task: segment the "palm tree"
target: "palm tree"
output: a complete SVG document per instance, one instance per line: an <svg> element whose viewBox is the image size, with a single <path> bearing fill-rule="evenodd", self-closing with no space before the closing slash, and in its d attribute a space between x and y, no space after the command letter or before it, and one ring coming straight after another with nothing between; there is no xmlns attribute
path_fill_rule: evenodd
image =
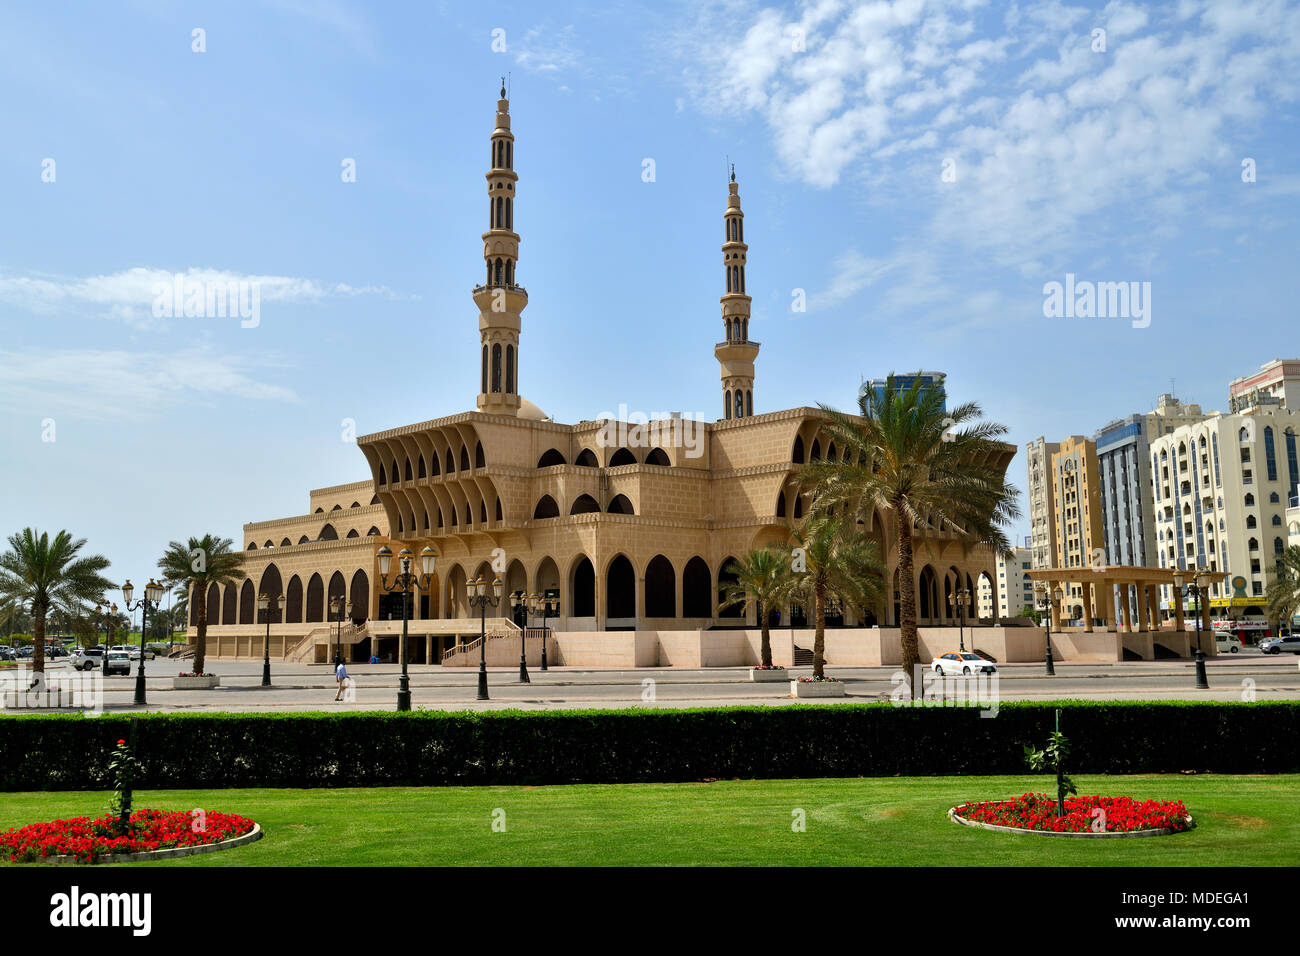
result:
<svg viewBox="0 0 1300 956"><path fill-rule="evenodd" d="M811 513L793 533L795 548L792 557L793 593L800 595L813 609L815 632L813 654L813 678L824 678L824 650L825 616L829 602L845 607L863 607L876 605L882 592L883 567L880 562L876 543L857 529L854 517L824 512Z"/></svg>
<svg viewBox="0 0 1300 956"><path fill-rule="evenodd" d="M761 630L761 666L769 669L772 665L769 620L769 610L779 605L790 592L795 581L791 571L791 561L788 549L782 549L774 543L763 549L752 549L739 559L732 559L722 571L734 575L734 584L724 593L722 607L754 608Z"/></svg>
<svg viewBox="0 0 1300 956"><path fill-rule="evenodd" d="M111 563L102 555L78 556L87 540L74 538L65 530L60 530L51 541L48 533L37 534L32 528L26 528L8 538L9 550L0 556L0 594L7 600L29 608L32 616L34 645L33 652L34 686L44 682L44 672L46 620L51 611L72 617L85 613L89 604L115 585L101 574Z"/></svg>
<svg viewBox="0 0 1300 956"><path fill-rule="evenodd" d="M203 674L205 662L207 615L207 594L212 583L224 587L232 585L246 576L242 568L244 557L243 552L232 550L233 540L206 534L201 538L189 538L187 544L171 540L158 564L165 584L170 587L179 586L192 593L195 610L196 630L196 647L193 666L195 674Z"/></svg>
<svg viewBox="0 0 1300 956"><path fill-rule="evenodd" d="M860 417L845 415L823 405L830 418L824 429L847 454L845 460L813 462L803 467L799 482L814 490L813 509L834 510L846 505L853 514L869 520L876 511L893 518L896 535L900 627L904 669L910 683L919 657L913 542L916 531L956 532L972 545L983 544L1002 554L1010 554L1010 544L1001 527L1018 517L1017 489L1007 481L1000 464L1005 448L997 439L1008 431L1002 424L983 421L980 406L972 401L947 410L944 390L924 385L919 374L908 389L897 388L891 372L881 393L865 387L859 395Z"/></svg>
<svg viewBox="0 0 1300 956"><path fill-rule="evenodd" d="M1277 558L1275 574L1266 591L1269 616L1279 623L1279 631L1282 624L1289 625L1300 606L1300 545L1289 545Z"/></svg>

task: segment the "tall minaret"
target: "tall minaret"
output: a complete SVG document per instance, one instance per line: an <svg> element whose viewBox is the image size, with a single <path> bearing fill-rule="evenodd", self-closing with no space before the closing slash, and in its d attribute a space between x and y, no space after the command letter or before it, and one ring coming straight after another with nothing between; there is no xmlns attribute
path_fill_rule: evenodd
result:
<svg viewBox="0 0 1300 956"><path fill-rule="evenodd" d="M517 179L513 163L513 135L510 129L509 104L503 79L491 140L492 160L487 174L489 201L489 230L483 234L487 281L474 289L474 300L480 311L479 324L481 339L481 385L476 407L482 412L515 416L519 409L518 353L522 310L527 306L527 292L515 282L520 237L514 232L513 209Z"/></svg>
<svg viewBox="0 0 1300 956"><path fill-rule="evenodd" d="M722 246L726 276L726 293L720 298L725 329L725 340L715 345L715 355L720 364L724 401L724 419L749 417L754 414L753 398L754 364L760 345L747 337L751 298L745 293L745 281L747 245L743 240L743 218L733 164L731 171L727 207L724 216L725 240Z"/></svg>

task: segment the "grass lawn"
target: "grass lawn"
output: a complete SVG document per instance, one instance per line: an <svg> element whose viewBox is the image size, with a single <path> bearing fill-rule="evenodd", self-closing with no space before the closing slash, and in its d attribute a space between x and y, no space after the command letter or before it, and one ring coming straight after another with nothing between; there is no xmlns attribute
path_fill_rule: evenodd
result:
<svg viewBox="0 0 1300 956"><path fill-rule="evenodd" d="M1300 776L1077 776L1080 793L1184 800L1198 826L1189 833L1147 839L1089 840L1017 836L967 828L948 822L945 811L964 800L1000 798L1049 789L1052 779L1045 777L940 777L722 781L706 783L506 787L163 791L136 792L136 806L179 810L200 807L249 816L262 824L267 836L247 847L155 865L179 866L406 865L984 865L1249 866L1294 865L1300 862L1300 818L1295 814ZM69 816L103 814L109 794L103 792L21 792L0 797L0 829ZM806 833L791 830L796 807L806 812ZM505 832L493 832L493 811L504 810Z"/></svg>

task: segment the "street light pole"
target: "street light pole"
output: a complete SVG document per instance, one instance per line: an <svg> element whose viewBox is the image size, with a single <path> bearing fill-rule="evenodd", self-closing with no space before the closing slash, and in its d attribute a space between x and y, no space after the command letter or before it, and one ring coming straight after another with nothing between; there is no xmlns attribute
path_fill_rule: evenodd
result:
<svg viewBox="0 0 1300 956"><path fill-rule="evenodd" d="M377 552L380 571L380 588L389 593L400 592L402 596L402 630L400 648L401 671L396 707L398 711L409 711L411 707L411 696L409 686L407 642L408 643L409 600L411 589L428 590L432 581L437 553L432 547L426 546L421 552L423 574L418 574L411 571L412 552L406 547L399 554L401 571L395 575L391 587L387 580L392 558L392 551L385 545Z"/></svg>
<svg viewBox="0 0 1300 956"><path fill-rule="evenodd" d="M1055 676L1054 664L1050 641L1051 615L1054 603L1060 599L1062 592L1059 587L1052 593L1049 583L1035 582L1034 589L1040 598L1038 603L1044 614L1045 638L1045 674L1051 676Z"/></svg>
<svg viewBox="0 0 1300 956"><path fill-rule="evenodd" d="M344 619L351 616L353 605L351 601L344 602L342 596L336 595L330 600L330 612L332 616L336 616L336 638L334 660L335 670L341 662L341 625Z"/></svg>
<svg viewBox="0 0 1300 956"><path fill-rule="evenodd" d="M486 607L490 605L494 607L499 605L504 583L498 578L492 582L490 592L486 578L475 578L467 583L468 602L471 609L477 606L480 610L480 661L477 696L478 700L489 700L485 655L486 644L485 623Z"/></svg>
<svg viewBox="0 0 1300 956"><path fill-rule="evenodd" d="M526 665L526 637L528 614L527 596L521 592L513 592L511 596L511 605L517 617L521 604L524 614L525 625L521 630L521 649L519 679L521 683L530 683Z"/></svg>
<svg viewBox="0 0 1300 956"><path fill-rule="evenodd" d="M271 619L278 603L283 596L279 595L269 596L263 592L258 595L257 603L258 609L265 614L266 628L264 642L264 662L261 687L272 687L271 681L269 653L269 640Z"/></svg>
<svg viewBox="0 0 1300 956"><path fill-rule="evenodd" d="M151 577L144 590L144 596L133 604L132 597L135 589L128 578L122 587L127 614L133 613L138 607L142 612L141 650L134 695L134 704L138 706L147 706L146 693L144 650L148 613L150 607L158 608L162 596L163 586Z"/></svg>
<svg viewBox="0 0 1300 956"><path fill-rule="evenodd" d="M1205 658L1201 643L1202 613L1202 602L1208 593L1210 577L1209 572L1203 567L1198 567L1186 586L1187 594L1196 601L1196 637L1197 643L1195 659L1196 689L1209 689L1208 679L1205 664ZM1184 574L1180 569L1173 572L1178 600L1182 601L1182 593Z"/></svg>

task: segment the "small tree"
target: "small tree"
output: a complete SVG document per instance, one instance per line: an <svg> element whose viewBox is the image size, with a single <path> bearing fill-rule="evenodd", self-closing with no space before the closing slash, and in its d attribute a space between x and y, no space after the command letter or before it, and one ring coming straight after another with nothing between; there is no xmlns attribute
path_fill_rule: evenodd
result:
<svg viewBox="0 0 1300 956"><path fill-rule="evenodd" d="M114 790L109 806L110 813L116 817L116 828L120 836L129 833L134 781L138 777L139 763L135 756L133 743L129 743L124 739L119 739L110 759L109 768L113 780ZM135 724L133 720L131 737L133 742L135 737Z"/></svg>
<svg viewBox="0 0 1300 956"><path fill-rule="evenodd" d="M247 576L242 568L244 556L242 552L232 550L233 540L208 534L200 538L190 537L186 543L171 540L159 563L165 583L170 586L179 586L189 593L192 589L196 624L195 654L193 663L194 673L204 674L206 649L207 607L207 591L213 583L225 588Z"/></svg>
<svg viewBox="0 0 1300 956"><path fill-rule="evenodd" d="M1057 807L1056 814L1059 818L1065 815L1064 802L1066 794L1077 795L1077 790L1071 779L1064 772L1065 762L1069 755L1069 741L1059 728L1060 710L1056 712L1058 728L1051 733L1047 746L1042 750L1037 750L1027 744L1024 748L1026 761L1032 771L1040 771L1050 768L1057 776Z"/></svg>
<svg viewBox="0 0 1300 956"><path fill-rule="evenodd" d="M754 608L761 631L761 667L770 668L772 664L770 637L769 614L772 607L778 607L794 586L795 580L791 572L788 550L774 544L764 549L752 549L740 559L733 559L722 569L735 575L734 583L723 594L722 607Z"/></svg>

